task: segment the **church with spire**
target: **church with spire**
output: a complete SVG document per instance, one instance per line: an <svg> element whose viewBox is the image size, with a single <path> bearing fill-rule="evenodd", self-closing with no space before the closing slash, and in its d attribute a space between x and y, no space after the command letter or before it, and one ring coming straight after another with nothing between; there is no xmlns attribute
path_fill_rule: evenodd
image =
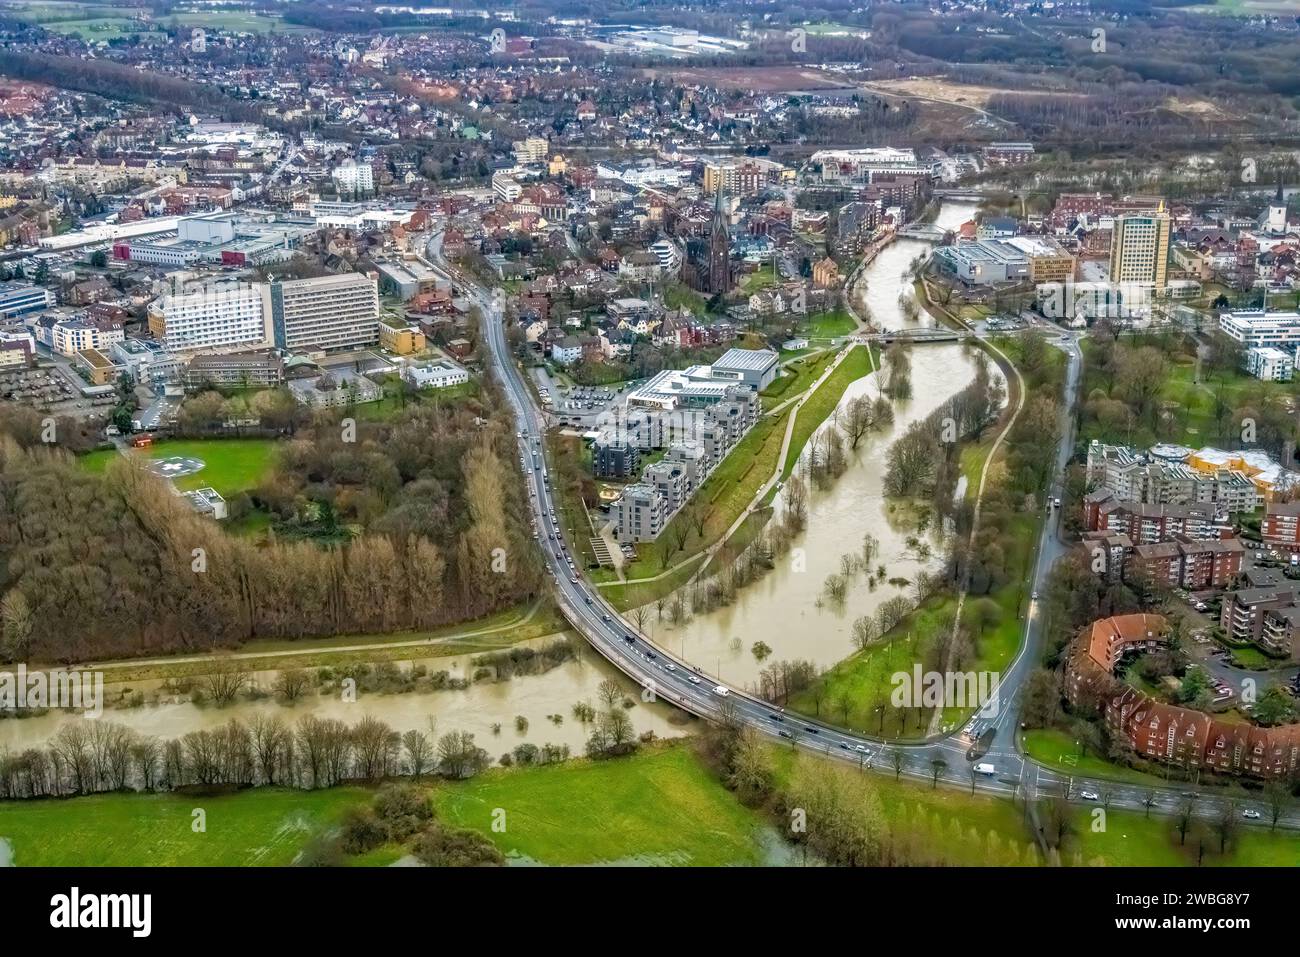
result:
<svg viewBox="0 0 1300 957"><path fill-rule="evenodd" d="M724 192L720 187L716 193L715 207L710 234L709 247L708 291L713 294L725 294L731 290L730 231L724 205Z"/></svg>

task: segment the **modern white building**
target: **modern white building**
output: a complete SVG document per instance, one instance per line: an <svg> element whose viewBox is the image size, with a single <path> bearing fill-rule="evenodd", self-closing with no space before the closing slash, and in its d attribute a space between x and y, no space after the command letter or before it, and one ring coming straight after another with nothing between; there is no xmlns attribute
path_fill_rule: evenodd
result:
<svg viewBox="0 0 1300 957"><path fill-rule="evenodd" d="M494 174L491 181L494 194L501 201L510 203L518 199L522 193L522 187L518 181L511 176L499 172Z"/></svg>
<svg viewBox="0 0 1300 957"><path fill-rule="evenodd" d="M402 377L415 388L420 390L445 388L468 383L469 375L466 369L448 359L439 359L426 362L408 362L403 368Z"/></svg>
<svg viewBox="0 0 1300 957"><path fill-rule="evenodd" d="M176 352L205 351L234 351L271 346L273 339L268 285L234 281L207 283L161 296L149 306L148 319L150 332L170 350Z"/></svg>
<svg viewBox="0 0 1300 957"><path fill-rule="evenodd" d="M366 163L358 163L352 160L347 160L331 172L331 177L340 196L347 196L354 197L371 195L374 191L374 180L372 167Z"/></svg>
<svg viewBox="0 0 1300 957"><path fill-rule="evenodd" d="M1290 381L1294 374L1294 356L1273 347L1251 347L1245 351L1243 363L1247 372L1258 379L1266 381Z"/></svg>
<svg viewBox="0 0 1300 957"><path fill-rule="evenodd" d="M54 305L55 300L53 294L43 287L20 281L0 282L0 320L7 320L33 312L41 311Z"/></svg>
<svg viewBox="0 0 1300 957"><path fill-rule="evenodd" d="M123 342L125 336L121 324L101 324L79 319L72 319L55 323L50 329L52 347L53 351L63 356L70 357L84 350L91 349L107 353L111 345Z"/></svg>
<svg viewBox="0 0 1300 957"><path fill-rule="evenodd" d="M838 150L819 150L811 156L810 163L821 168L823 182L869 183L876 174L887 173L899 173L932 176L937 175L938 167L936 163L918 160L914 150L907 148L879 147L875 148Z"/></svg>
<svg viewBox="0 0 1300 957"><path fill-rule="evenodd" d="M638 483L626 487L617 503L617 519L618 537L621 542L637 542L654 541L662 532L667 522L667 501L652 484Z"/></svg>
<svg viewBox="0 0 1300 957"><path fill-rule="evenodd" d="M1294 358L1300 345L1300 313L1295 312L1252 310L1220 313L1219 328L1224 334L1247 347L1270 347L1286 353Z"/></svg>

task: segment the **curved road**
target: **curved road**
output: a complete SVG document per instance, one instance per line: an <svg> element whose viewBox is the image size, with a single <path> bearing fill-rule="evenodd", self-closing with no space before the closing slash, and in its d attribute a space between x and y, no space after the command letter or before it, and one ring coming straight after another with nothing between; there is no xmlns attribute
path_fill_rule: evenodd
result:
<svg viewBox="0 0 1300 957"><path fill-rule="evenodd" d="M1212 792L1200 793L1191 785L1156 787L1068 777L1023 757L1016 748L1018 691L1039 658L1043 634L1035 603L1031 603L1020 653L1003 677L999 694L974 720L980 729L995 728L991 750L979 762L995 765L994 775L977 774L967 757L968 743L956 737L920 744L892 744L853 733L819 721L792 714L736 688L725 685L656 644L625 621L575 565L559 524L545 458L545 420L509 353L500 298L441 260L439 234L429 242L430 265L469 290L482 309L484 342L517 419L519 453L525 469L535 531L554 583L557 602L572 625L598 652L650 694L665 699L688 713L714 721L726 716L770 738L835 759L893 772L896 753L902 756L901 774L929 782L935 761L945 762L940 781L1000 796L1018 796L1032 803L1038 797L1061 796L1073 801L1099 800L1116 807L1177 813L1189 793L1197 795L1195 814L1208 817L1218 814L1219 802ZM1073 443L1071 409L1077 387L1080 355L1077 340L1063 345L1069 356L1068 395L1053 487L1055 496ZM1054 533L1059 515L1044 523L1033 580L1040 589L1053 562L1065 550ZM1239 808L1257 810L1263 823L1272 816L1263 801L1238 801ZM1290 807L1279 823L1300 828L1300 813Z"/></svg>

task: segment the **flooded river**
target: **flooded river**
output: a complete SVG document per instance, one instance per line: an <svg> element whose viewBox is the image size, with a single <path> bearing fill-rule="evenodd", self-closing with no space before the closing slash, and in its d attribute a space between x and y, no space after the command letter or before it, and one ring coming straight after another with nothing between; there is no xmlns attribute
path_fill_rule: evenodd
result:
<svg viewBox="0 0 1300 957"><path fill-rule="evenodd" d="M807 529L792 544L803 560L802 571L788 554L771 573L738 593L733 604L675 626L649 619L651 637L708 671L740 685L753 682L761 668L750 648L760 640L773 650L772 659L807 658L826 667L850 654L850 623L906 588L883 583L870 592L860 576L851 586L841 607L819 602L825 577L838 570L841 554L859 551L866 532L880 541L878 563L886 566L887 576L914 580L918 571L937 567L940 560L934 529L921 536L932 544L927 558L905 541L916 530L889 507L882 495L885 453L893 436L930 412L973 379L973 365L960 345L917 346L912 355L913 398L895 405L895 423L889 431L870 435L850 454L851 466L827 491L810 490ZM652 731L664 737L687 733L691 726L670 706L643 703L630 683L584 644L581 656L546 673L499 682L477 682L467 689L405 694L361 694L356 703L314 694L290 707L269 699L242 701L224 708L174 701L106 711L105 718L163 739L237 719L247 722L259 713L275 713L290 721L309 713L355 723L369 713L401 731L413 728L468 731L495 757L523 742L567 744L579 754L591 730L572 716L573 704L584 700L599 708L597 688L606 677L616 676L638 703L631 711L635 732ZM930 245L905 238L885 248L864 272L866 301L876 322L889 329L907 325L897 302L900 292L910 293L909 264ZM52 713L44 716L0 721L0 749L18 750L43 744L69 716ZM944 204L936 223L950 229L974 215L971 204ZM430 671L447 670L457 677L472 670L467 656L423 660ZM843 402L861 394L877 395L878 375L852 383ZM254 677L260 687L268 689L274 675L265 672ZM515 716L528 720L526 734L516 731ZM548 716L563 716L557 725Z"/></svg>

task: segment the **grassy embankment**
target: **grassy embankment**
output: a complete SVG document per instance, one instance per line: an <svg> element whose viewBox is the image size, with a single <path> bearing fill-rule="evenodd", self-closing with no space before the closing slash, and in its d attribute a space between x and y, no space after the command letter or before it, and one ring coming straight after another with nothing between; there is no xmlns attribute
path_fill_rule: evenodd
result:
<svg viewBox="0 0 1300 957"><path fill-rule="evenodd" d="M580 760L544 767L491 771L466 782L426 783L438 819L450 825L478 830L517 862L562 865L621 863L676 865L745 865L794 860L763 812L742 806L716 779L687 742L648 747L632 757L596 763ZM216 796L115 794L51 801L0 803L0 833L18 866L232 866L292 864L308 841L333 831L347 808L369 802L373 788L351 786L319 791L256 789ZM892 772L869 772L890 830L906 830L940 851L947 862L963 866L1040 864L1020 806L1008 800L893 778ZM1103 831L1093 832L1089 807L1074 812L1060 859L1064 865L1179 866L1196 864L1196 840L1181 847L1173 819L1111 809ZM1292 866L1300 856L1300 833L1245 826L1222 855L1211 837L1204 863L1211 866ZM406 852L391 844L352 861L364 865L390 865ZM772 749L778 783L787 781L794 753L785 747ZM191 827L195 807L206 811L206 833L195 833ZM505 832L492 830L493 811L505 810Z"/></svg>

